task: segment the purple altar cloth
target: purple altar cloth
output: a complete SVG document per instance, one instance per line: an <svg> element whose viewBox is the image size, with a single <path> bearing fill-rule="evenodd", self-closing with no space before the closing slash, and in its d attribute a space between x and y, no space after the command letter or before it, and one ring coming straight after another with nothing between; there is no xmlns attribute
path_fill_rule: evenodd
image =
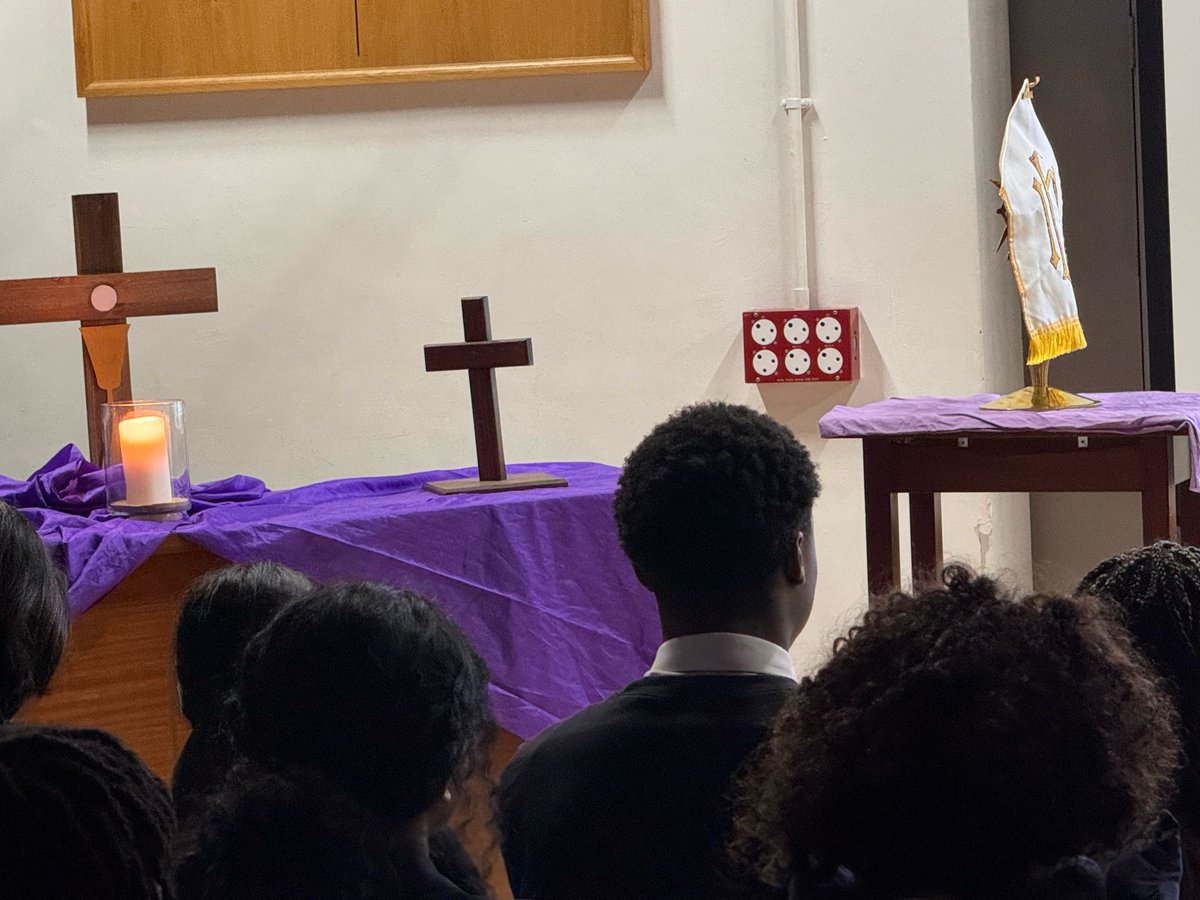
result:
<svg viewBox="0 0 1200 900"><path fill-rule="evenodd" d="M820 419L820 433L823 438L848 438L964 432L1061 432L1134 435L1168 431L1172 432L1187 431L1192 462L1191 491L1200 491L1200 393L1126 392L1122 393L1087 393L1089 397L1102 401L1100 406L1042 412L981 410L980 405L996 398L993 393L961 398L920 397L916 398L893 398L856 408L837 406Z"/></svg>
<svg viewBox="0 0 1200 900"><path fill-rule="evenodd" d="M432 596L465 630L492 670L492 698L498 723L525 739L589 704L607 696L647 671L661 637L654 599L638 583L618 544L610 507L618 469L590 462L509 466L512 472L539 470L567 477L571 487L480 495L438 496L420 489L424 481L474 475L474 470L439 471L407 475L334 481L271 492L258 480L242 476L193 487L193 509L183 522L155 523L112 518L105 514L103 476L72 446L65 448L26 482L0 477L0 498L22 509L67 568L73 614L81 614L147 559L172 531L234 563L269 560L289 565L323 582L350 578L384 581Z"/></svg>

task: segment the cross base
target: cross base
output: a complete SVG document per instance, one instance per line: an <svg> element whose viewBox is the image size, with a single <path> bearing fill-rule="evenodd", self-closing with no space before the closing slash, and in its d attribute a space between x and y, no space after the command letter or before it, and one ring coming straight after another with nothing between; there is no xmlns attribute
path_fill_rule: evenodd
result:
<svg viewBox="0 0 1200 900"><path fill-rule="evenodd" d="M422 486L425 490L441 495L450 495L468 493L490 493L541 488L566 487L568 483L566 479L545 473L520 473L508 475L504 480L483 480L476 478L451 479L427 482Z"/></svg>

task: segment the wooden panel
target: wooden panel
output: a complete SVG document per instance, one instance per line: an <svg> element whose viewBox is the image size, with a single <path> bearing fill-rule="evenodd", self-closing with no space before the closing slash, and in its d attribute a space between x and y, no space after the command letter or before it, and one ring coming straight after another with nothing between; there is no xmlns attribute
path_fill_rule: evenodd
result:
<svg viewBox="0 0 1200 900"><path fill-rule="evenodd" d="M247 75L338 69L356 64L354 0L155 0L149 3L132 0L74 0L79 90L85 94L90 84L221 76L231 74Z"/></svg>
<svg viewBox="0 0 1200 900"><path fill-rule="evenodd" d="M0 325L64 321L108 323L129 317L214 312L218 310L215 268L132 273L71 276L0 281ZM90 294L98 285L111 285L118 293L117 307L107 312L99 312L91 305Z"/></svg>
<svg viewBox="0 0 1200 900"><path fill-rule="evenodd" d="M436 0L416 3L411 0L359 0L362 63L374 67L526 62L576 58L608 58L631 55L636 25L627 0Z"/></svg>
<svg viewBox="0 0 1200 900"><path fill-rule="evenodd" d="M152 557L98 603L74 621L68 650L47 694L28 703L17 716L18 720L101 728L116 735L140 755L155 773L167 781L190 728L179 707L173 660L174 631L183 592L192 580L205 572L226 565L226 561L173 535Z"/></svg>
<svg viewBox="0 0 1200 900"><path fill-rule="evenodd" d="M1136 492L1142 490L1141 457L1146 444L1165 437L1161 435L1121 436L1117 435L1087 435L1088 447L1078 447L1079 435L1046 433L1011 436L985 433L931 438L869 438L863 443L880 447L888 459L886 488L895 493L1010 492ZM957 446L959 437L967 440L967 447Z"/></svg>
<svg viewBox="0 0 1200 900"><path fill-rule="evenodd" d="M85 97L350 84L385 81L411 81L597 71L646 71L649 67L649 0L154 0L74 0L78 91Z"/></svg>
<svg viewBox="0 0 1200 900"><path fill-rule="evenodd" d="M466 848L484 873L495 900L512 900L513 896L502 857L494 820L494 791L503 770L512 759L522 742L518 737L501 728L497 728L488 771L475 777L469 786L467 798L459 798L449 823L463 836Z"/></svg>

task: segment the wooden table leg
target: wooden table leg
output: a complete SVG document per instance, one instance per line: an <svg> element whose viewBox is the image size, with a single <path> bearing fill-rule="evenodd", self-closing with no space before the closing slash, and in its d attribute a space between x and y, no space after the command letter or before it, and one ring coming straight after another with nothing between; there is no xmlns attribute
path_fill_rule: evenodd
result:
<svg viewBox="0 0 1200 900"><path fill-rule="evenodd" d="M910 538L913 581L936 578L940 573L943 556L940 499L940 493L914 493L909 495Z"/></svg>
<svg viewBox="0 0 1200 900"><path fill-rule="evenodd" d="M1191 491L1189 481L1184 481L1176 486L1176 504L1179 539L1182 543L1192 546L1200 546L1200 494Z"/></svg>
<svg viewBox="0 0 1200 900"><path fill-rule="evenodd" d="M864 483L868 588L871 597L887 593L898 588L900 583L899 531L896 494L891 490L890 479L889 445L887 439L864 439L863 444Z"/></svg>
<svg viewBox="0 0 1200 900"><path fill-rule="evenodd" d="M1175 535L1175 490L1173 482L1172 443L1171 435L1152 434L1143 437L1140 457L1143 542L1147 545L1159 540L1172 540Z"/></svg>

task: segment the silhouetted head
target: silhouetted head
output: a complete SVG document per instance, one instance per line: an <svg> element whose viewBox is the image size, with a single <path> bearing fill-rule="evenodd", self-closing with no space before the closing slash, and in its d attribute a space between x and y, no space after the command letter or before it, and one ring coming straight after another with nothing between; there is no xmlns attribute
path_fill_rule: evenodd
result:
<svg viewBox="0 0 1200 900"><path fill-rule="evenodd" d="M240 719L236 732L237 745L251 761L270 771L309 769L323 773L336 785L390 821L413 820L434 805L449 786L457 787L484 762L492 727L487 691L488 669L458 627L437 607L417 594L375 584L353 583L318 589L302 601L288 606L253 640L247 652L239 689Z"/></svg>
<svg viewBox="0 0 1200 900"><path fill-rule="evenodd" d="M707 631L768 632L782 645L789 646L809 618L816 578L815 546L812 531L812 507L821 487L810 455L787 428L767 416L745 407L723 403L703 403L684 409L653 429L627 459L615 497L614 509L620 540L641 581L657 596L666 636Z"/></svg>
<svg viewBox="0 0 1200 900"><path fill-rule="evenodd" d="M487 692L488 670L457 626L438 608L417 594L375 584L351 583L319 589L283 608L249 644L235 693L234 744L246 758L211 804L178 869L177 882L182 900L269 900L316 895L332 899L408 897L416 884L449 887L451 878L436 869L427 844L427 831L439 825L447 790L457 793L486 764L493 729Z"/></svg>
<svg viewBox="0 0 1200 900"><path fill-rule="evenodd" d="M786 704L744 782L737 850L771 882L843 865L857 876L865 894L874 897L977 897L1005 890L1064 857L1118 846L1155 819L1169 789L1178 746L1170 705L1130 646L1129 638L1094 597L1033 596L1014 599L990 579L950 566L940 586L882 599L846 637L836 641L833 656Z"/></svg>
<svg viewBox="0 0 1200 900"><path fill-rule="evenodd" d="M1082 580L1079 591L1096 595L1112 603L1124 625L1129 629L1136 647L1161 676L1177 708L1184 742L1184 764L1180 771L1177 813L1191 824L1200 822L1200 549L1164 541L1107 559Z"/></svg>
<svg viewBox="0 0 1200 900"><path fill-rule="evenodd" d="M176 670L184 714L195 728L213 729L219 721L221 706L233 687L238 666L251 638L261 630L283 605L308 593L315 585L307 577L282 565L264 562L246 565L233 565L203 575L190 586L183 599L176 632Z"/></svg>
<svg viewBox="0 0 1200 900"><path fill-rule="evenodd" d="M106 732L18 725L0 726L0 870L6 896L50 900L156 900L169 897L168 858L174 827L174 815L164 787L136 756Z"/></svg>
<svg viewBox="0 0 1200 900"><path fill-rule="evenodd" d="M36 530L20 512L7 503L0 501L0 722L9 720L30 696L43 693L48 686L63 653L69 633L69 622L65 578L52 561Z"/></svg>

